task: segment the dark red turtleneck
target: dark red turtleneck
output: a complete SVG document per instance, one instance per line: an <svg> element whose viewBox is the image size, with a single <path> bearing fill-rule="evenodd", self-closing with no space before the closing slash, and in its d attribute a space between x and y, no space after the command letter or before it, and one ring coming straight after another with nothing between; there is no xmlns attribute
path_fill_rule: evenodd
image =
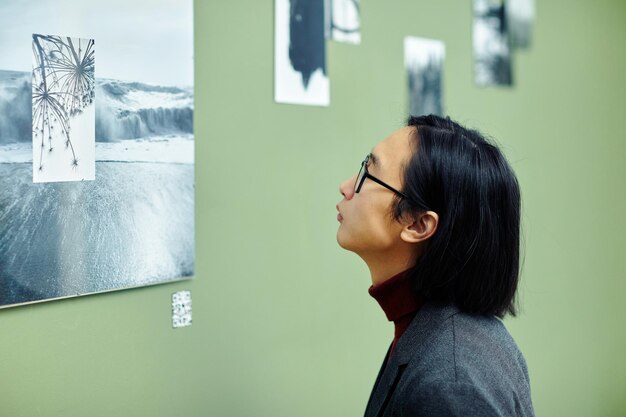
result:
<svg viewBox="0 0 626 417"><path fill-rule="evenodd" d="M393 321L395 326L394 337L389 356L390 358L398 341L409 325L423 304L416 296L413 289L411 281L409 279L407 270L396 275L378 285L371 285L368 292L380 305L389 321Z"/></svg>

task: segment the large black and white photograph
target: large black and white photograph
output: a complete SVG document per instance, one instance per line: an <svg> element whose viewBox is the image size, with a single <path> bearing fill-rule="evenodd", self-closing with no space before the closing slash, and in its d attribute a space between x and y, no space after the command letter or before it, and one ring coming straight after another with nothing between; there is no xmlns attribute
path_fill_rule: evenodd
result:
<svg viewBox="0 0 626 417"><path fill-rule="evenodd" d="M503 0L473 0L473 7L474 14L473 31L474 73L475 83L480 86L511 86L513 82L512 69L512 58L506 14L506 7Z"/></svg>
<svg viewBox="0 0 626 417"><path fill-rule="evenodd" d="M95 111L94 107L95 75L95 55L94 40L51 35L33 34L32 39L33 62L32 79L32 122L33 182L79 181L94 180L95 174Z"/></svg>
<svg viewBox="0 0 626 417"><path fill-rule="evenodd" d="M407 75L407 80L410 115L416 116L432 114L442 116L444 115L443 96L443 67L445 56L445 45L442 41L415 37L405 37L404 42L404 62Z"/></svg>
<svg viewBox="0 0 626 417"><path fill-rule="evenodd" d="M107 0L79 1L32 0L0 3L0 308L48 300L130 288L192 278L195 266L194 219L194 147L193 0L135 1ZM41 166L43 175L47 175L51 155L58 155L70 175L85 175L85 181L69 181L60 176L52 182L34 182L33 173ZM95 137L95 176L89 181L85 171L90 157L81 146L91 128ZM97 47L97 66L92 60ZM93 111L93 119L89 122L87 112Z"/></svg>
<svg viewBox="0 0 626 417"><path fill-rule="evenodd" d="M275 0L275 76L274 85L276 102L293 104L326 106L330 105L330 89L326 66L325 15L325 0Z"/></svg>
<svg viewBox="0 0 626 417"><path fill-rule="evenodd" d="M360 0L327 0L327 38L338 42L354 44L360 44L361 40L360 19Z"/></svg>
<svg viewBox="0 0 626 417"><path fill-rule="evenodd" d="M532 37L535 15L535 5L534 0L507 0L506 5L506 17L509 30L510 46L514 49L527 49L531 47L532 43Z"/></svg>

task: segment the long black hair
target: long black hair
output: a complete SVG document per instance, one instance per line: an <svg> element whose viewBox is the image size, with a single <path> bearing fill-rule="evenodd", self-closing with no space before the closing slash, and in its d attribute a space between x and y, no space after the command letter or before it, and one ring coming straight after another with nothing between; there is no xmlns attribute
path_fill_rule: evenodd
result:
<svg viewBox="0 0 626 417"><path fill-rule="evenodd" d="M440 215L437 230L427 243L426 248L410 272L418 296L429 302L456 304L462 311L504 317L507 313L516 316L515 297L519 279L520 231L520 192L516 177L500 150L477 131L466 128L447 118L431 115L409 118L408 125L417 128L413 139L414 151L405 168L403 191L409 199L398 198L392 206L392 216L397 219L416 213L431 210Z"/></svg>

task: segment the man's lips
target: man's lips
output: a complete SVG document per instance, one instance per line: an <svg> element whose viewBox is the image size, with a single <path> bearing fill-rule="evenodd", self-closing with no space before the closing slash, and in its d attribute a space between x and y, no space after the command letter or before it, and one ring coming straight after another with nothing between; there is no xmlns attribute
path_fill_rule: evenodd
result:
<svg viewBox="0 0 626 417"><path fill-rule="evenodd" d="M338 212L337 217L337 219L340 223L343 219L343 218L340 212L338 204L337 203L336 208Z"/></svg>

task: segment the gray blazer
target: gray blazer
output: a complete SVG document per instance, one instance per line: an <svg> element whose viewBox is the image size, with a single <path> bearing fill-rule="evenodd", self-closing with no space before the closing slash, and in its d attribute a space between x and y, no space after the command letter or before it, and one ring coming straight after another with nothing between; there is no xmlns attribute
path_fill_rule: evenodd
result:
<svg viewBox="0 0 626 417"><path fill-rule="evenodd" d="M500 320L496 318L462 313L454 306L440 307L428 304L422 307L398 342L388 363L389 351L377 378L365 412L365 417L394 416L428 417L459 416L469 417L478 416L534 416L530 393L529 378L525 361L514 341Z"/></svg>

